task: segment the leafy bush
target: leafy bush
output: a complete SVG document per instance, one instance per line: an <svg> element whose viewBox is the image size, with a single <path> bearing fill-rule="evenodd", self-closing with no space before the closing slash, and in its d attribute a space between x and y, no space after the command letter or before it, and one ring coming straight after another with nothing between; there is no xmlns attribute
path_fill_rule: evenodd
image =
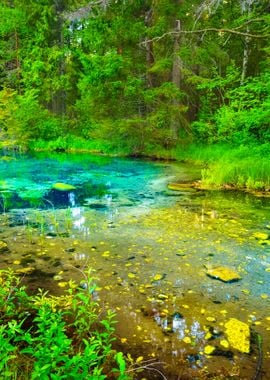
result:
<svg viewBox="0 0 270 380"><path fill-rule="evenodd" d="M63 133L63 130L60 119L53 115L39 104L36 95L34 91L29 91L22 95L10 89L3 89L0 93L0 137L2 147L18 147L27 148L30 141L38 136L44 140L54 139Z"/></svg>
<svg viewBox="0 0 270 380"><path fill-rule="evenodd" d="M0 377L7 379L90 379L102 380L108 378L126 380L130 378L125 372L126 366L123 354L112 349L112 345L114 329L114 315L110 310L103 317L98 304L93 299L94 286L89 273L86 283L85 290L79 289L75 283L70 280L68 289L63 296L50 296L40 288L37 295L31 296L27 294L25 287L20 285L20 279L10 270L0 270Z"/></svg>
<svg viewBox="0 0 270 380"><path fill-rule="evenodd" d="M269 123L270 111L270 74L267 72L256 77L248 78L245 83L233 88L230 86L226 89L226 78L218 81L213 80L199 85L199 89L207 91L206 97L213 98L218 89L222 88L222 105L214 108L212 101L206 102L205 99L200 112L199 119L192 124L192 128L194 135L197 140L206 141L209 143L224 143L243 144L255 142L264 143L270 141ZM232 80L232 84L235 84L236 78L230 78L229 72L227 75L228 83ZM224 87L220 87L223 82Z"/></svg>
<svg viewBox="0 0 270 380"><path fill-rule="evenodd" d="M228 148L223 150L223 154L214 161L214 160L209 161L208 167L202 170L202 179L205 184L213 186L221 186L226 184L250 190L270 190L270 163L268 158L270 153L270 144L265 144L260 146L256 145L241 146L236 148Z"/></svg>

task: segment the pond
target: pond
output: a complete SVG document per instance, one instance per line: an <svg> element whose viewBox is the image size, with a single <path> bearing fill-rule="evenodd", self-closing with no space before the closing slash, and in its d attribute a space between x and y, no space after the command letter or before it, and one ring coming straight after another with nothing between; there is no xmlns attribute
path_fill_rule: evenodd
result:
<svg viewBox="0 0 270 380"><path fill-rule="evenodd" d="M145 369L136 375L138 379L270 379L269 367L270 359L270 294L269 286L270 272L270 200L238 192L202 191L188 188L177 191L168 189L168 183L177 181L186 182L200 178L200 168L187 164L114 158L82 154L59 154L50 155L42 154L16 156L3 156L0 162L0 251L1 269L12 267L21 275L31 291L43 286L53 294L60 294L71 278L83 284L83 272L91 266L97 285L95 295L101 304L114 310L117 315L117 348L130 354ZM232 275L231 280L224 278L224 273Z"/></svg>

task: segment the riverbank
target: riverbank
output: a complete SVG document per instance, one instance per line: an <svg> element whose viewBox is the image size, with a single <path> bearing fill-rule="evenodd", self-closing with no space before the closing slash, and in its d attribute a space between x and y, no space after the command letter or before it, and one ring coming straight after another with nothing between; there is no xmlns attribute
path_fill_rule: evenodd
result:
<svg viewBox="0 0 270 380"><path fill-rule="evenodd" d="M198 146L190 145L185 149L176 149L174 156L177 160L199 162L202 166L200 187L209 189L238 190L251 192L257 195L270 195L270 144L264 144L262 145L237 146L223 145L212 145Z"/></svg>
<svg viewBox="0 0 270 380"><path fill-rule="evenodd" d="M65 139L61 138L51 141L38 140L30 143L30 149L36 151L88 152L108 155L145 157L157 159L175 160L185 162L194 162L202 166L201 179L201 183L202 187L224 189L234 189L262 193L266 194L270 192L270 143L259 145L258 144L237 146L216 144L211 145L201 144L183 144L171 149L166 149L159 146L146 146L143 150L133 151L123 145L118 145L107 140L101 140L89 141L77 137L67 136Z"/></svg>

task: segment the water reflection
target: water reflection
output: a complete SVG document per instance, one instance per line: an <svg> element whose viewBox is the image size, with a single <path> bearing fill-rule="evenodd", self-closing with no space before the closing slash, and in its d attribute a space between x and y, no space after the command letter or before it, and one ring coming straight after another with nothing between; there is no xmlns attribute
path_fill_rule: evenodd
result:
<svg viewBox="0 0 270 380"><path fill-rule="evenodd" d="M87 233L89 229L85 227L85 222L86 220L84 214L84 208L79 207L75 207L70 209L71 213L72 220L73 226L76 230L77 229L85 234Z"/></svg>

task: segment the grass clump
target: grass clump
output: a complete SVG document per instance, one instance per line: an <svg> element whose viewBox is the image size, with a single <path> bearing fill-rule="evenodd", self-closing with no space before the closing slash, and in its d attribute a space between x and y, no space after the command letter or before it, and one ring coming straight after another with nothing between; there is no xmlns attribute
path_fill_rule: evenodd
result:
<svg viewBox="0 0 270 380"><path fill-rule="evenodd" d="M215 161L210 161L207 168L202 170L202 180L204 184L218 187L226 185L242 189L261 191L269 191L270 187L270 163L269 159L270 155L270 144L266 144L259 146L244 146L232 149L229 149Z"/></svg>
<svg viewBox="0 0 270 380"><path fill-rule="evenodd" d="M236 146L220 144L206 145L195 145L193 144L185 146L179 147L172 152L172 157L178 160L185 161L190 161L198 163L202 166L202 185L208 187L224 187L228 186L234 188L258 191L270 191L270 144L255 145L257 144Z"/></svg>
<svg viewBox="0 0 270 380"><path fill-rule="evenodd" d="M20 285L20 280L12 270L0 270L0 378L21 380L34 379L90 379L101 380L106 378L124 380L131 379L126 373L126 363L122 353L114 351L112 347L114 328L114 315L110 310L105 314L101 312L98 304L93 299L94 284L91 277L87 275L87 283L86 290L78 289L77 285L71 281L65 294L61 296L50 296L40 288L37 295L28 295L25 287Z"/></svg>

